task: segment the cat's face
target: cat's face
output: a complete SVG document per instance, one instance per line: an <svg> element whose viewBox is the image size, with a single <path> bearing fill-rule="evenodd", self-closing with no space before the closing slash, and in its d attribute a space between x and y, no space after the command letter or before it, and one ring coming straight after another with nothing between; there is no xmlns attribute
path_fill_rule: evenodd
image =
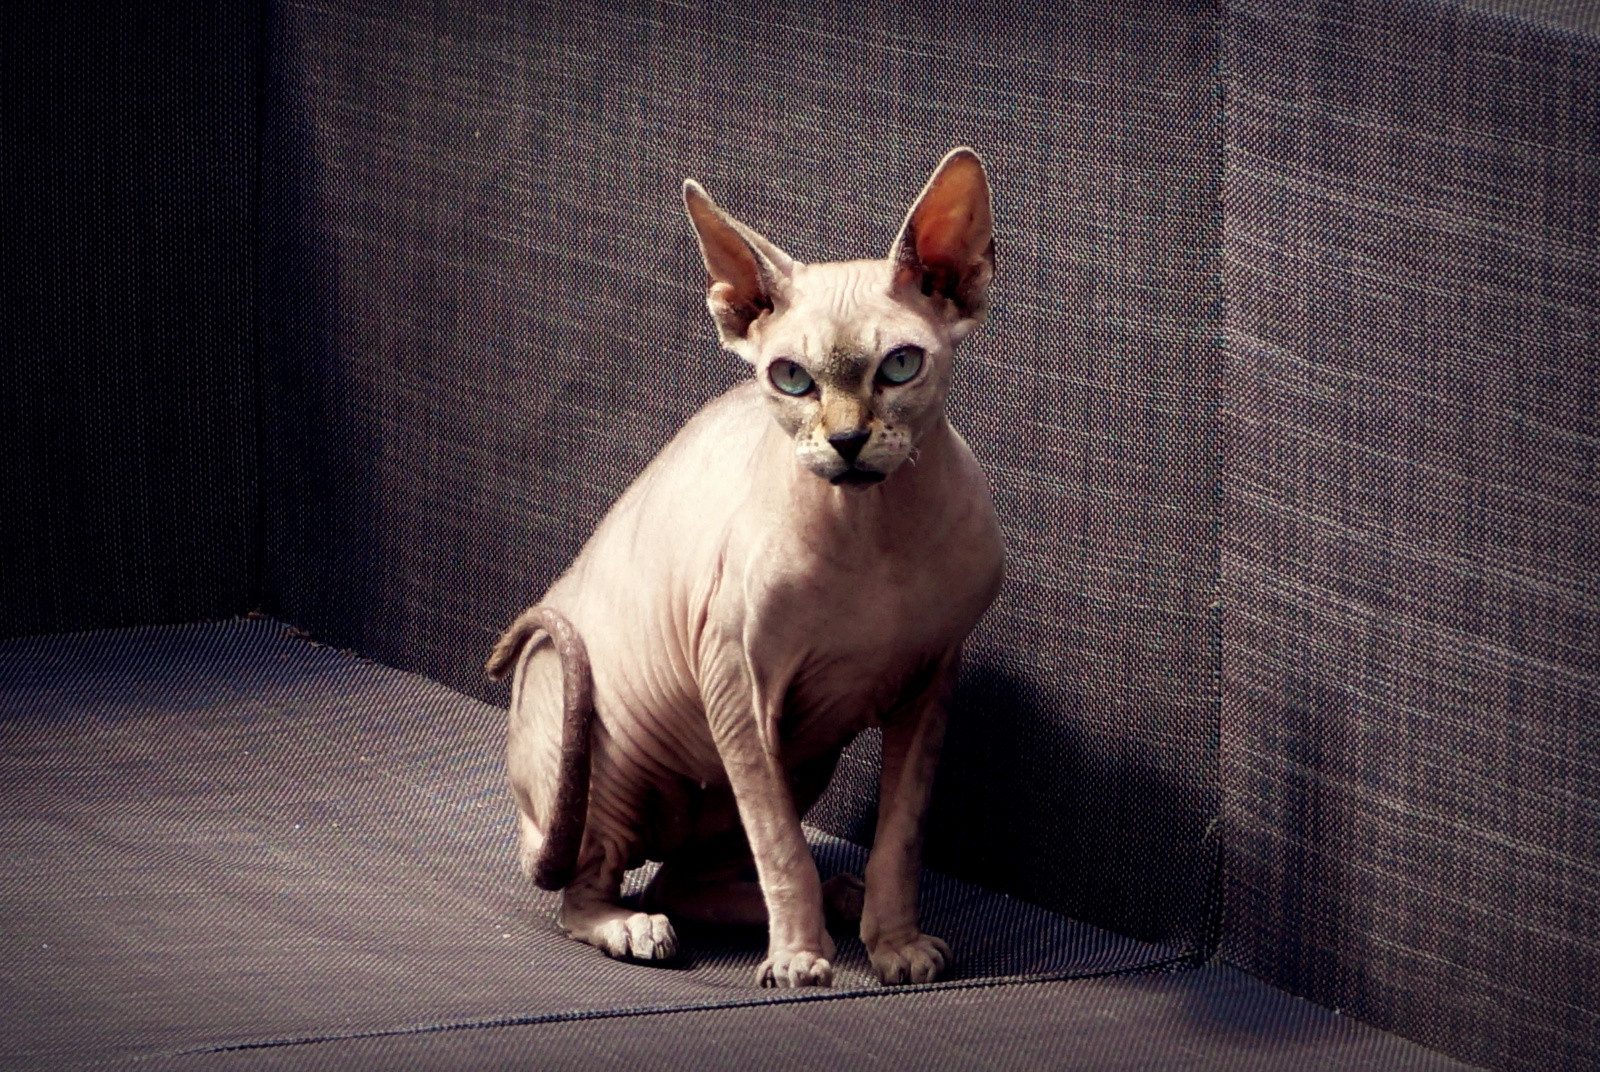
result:
<svg viewBox="0 0 1600 1072"><path fill-rule="evenodd" d="M944 418L953 347L951 335L925 301L911 302L896 297L892 284L893 266L887 261L860 261L795 266L789 298L782 312L761 316L748 332L750 357L779 424L793 438L799 463L816 476L842 487L867 487L882 481L915 454L920 439Z"/></svg>
<svg viewBox="0 0 1600 1072"><path fill-rule="evenodd" d="M820 478L841 487L866 488L881 482L916 456L918 442L943 420L954 346L982 320L993 266L992 217L988 184L981 160L968 148L947 154L914 204L885 260L802 264L716 206L695 182L685 182L684 197L710 278L707 302L724 346L751 362L779 423L793 438L799 464Z"/></svg>

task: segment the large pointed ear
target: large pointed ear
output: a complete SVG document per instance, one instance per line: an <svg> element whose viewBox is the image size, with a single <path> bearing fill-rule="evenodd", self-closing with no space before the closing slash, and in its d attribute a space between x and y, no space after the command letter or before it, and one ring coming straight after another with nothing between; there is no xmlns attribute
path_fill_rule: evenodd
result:
<svg viewBox="0 0 1600 1072"><path fill-rule="evenodd" d="M990 190L983 162L973 149L962 147L951 151L941 161L910 210L890 252L896 288L917 288L924 294L947 298L954 321L970 320L975 327L987 307L987 288L994 270L993 220Z"/></svg>
<svg viewBox="0 0 1600 1072"><path fill-rule="evenodd" d="M751 326L762 313L781 308L787 301L795 265L791 258L776 246L723 211L694 180L685 179L682 195L710 278L707 303L723 346L752 360L743 348Z"/></svg>

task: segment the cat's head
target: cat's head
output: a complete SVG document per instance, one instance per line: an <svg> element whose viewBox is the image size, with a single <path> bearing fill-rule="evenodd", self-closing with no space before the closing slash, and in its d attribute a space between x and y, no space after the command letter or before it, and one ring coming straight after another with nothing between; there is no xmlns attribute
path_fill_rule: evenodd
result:
<svg viewBox="0 0 1600 1072"><path fill-rule="evenodd" d="M982 161L972 149L958 148L943 158L904 220L886 259L802 264L725 212L692 179L684 183L684 198L710 278L707 302L723 346L751 363L781 426L792 436L800 463L817 476L839 486L868 487L885 479L916 452L921 438L943 423L954 346L982 321L994 258L990 190Z"/></svg>

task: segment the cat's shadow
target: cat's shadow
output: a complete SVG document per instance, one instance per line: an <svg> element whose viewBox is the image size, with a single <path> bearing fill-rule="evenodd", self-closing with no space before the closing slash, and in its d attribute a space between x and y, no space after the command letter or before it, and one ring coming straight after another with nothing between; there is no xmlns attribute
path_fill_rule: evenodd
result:
<svg viewBox="0 0 1600 1072"><path fill-rule="evenodd" d="M1213 941L1217 876L1213 821L1218 810L1215 743L1201 743L1175 763L1136 733L1122 734L1084 715L1089 706L1071 684L978 656L967 661L954 700L928 820L924 858L926 867L1131 937L1201 951ZM829 789L807 815L807 823L859 845L870 845L875 824L881 735L868 730L845 751Z"/></svg>

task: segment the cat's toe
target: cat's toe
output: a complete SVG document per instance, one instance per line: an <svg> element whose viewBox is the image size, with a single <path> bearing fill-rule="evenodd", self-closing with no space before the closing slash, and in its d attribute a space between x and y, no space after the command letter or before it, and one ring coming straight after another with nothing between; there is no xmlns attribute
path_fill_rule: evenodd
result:
<svg viewBox="0 0 1600 1072"><path fill-rule="evenodd" d="M756 980L759 986L766 988L826 987L832 985L833 971L830 961L813 953L802 951L790 953L773 954L756 969Z"/></svg>
<svg viewBox="0 0 1600 1072"><path fill-rule="evenodd" d="M674 929L665 915L657 914L636 913L627 919L629 958L642 961L662 961L672 959L677 953L677 939Z"/></svg>
<svg viewBox="0 0 1600 1072"><path fill-rule="evenodd" d="M631 953L634 959L659 961L673 958L677 952L677 939L673 928L666 915L638 913L629 918L629 925Z"/></svg>
<svg viewBox="0 0 1600 1072"><path fill-rule="evenodd" d="M954 958L949 947L943 940L933 936L919 933L905 942L880 942L870 953L871 964L880 981L888 985L933 982L942 976Z"/></svg>
<svg viewBox="0 0 1600 1072"><path fill-rule="evenodd" d="M591 943L613 958L626 960L656 962L673 959L679 950L675 931L667 917L660 914L635 913L629 916L610 920L595 929Z"/></svg>

